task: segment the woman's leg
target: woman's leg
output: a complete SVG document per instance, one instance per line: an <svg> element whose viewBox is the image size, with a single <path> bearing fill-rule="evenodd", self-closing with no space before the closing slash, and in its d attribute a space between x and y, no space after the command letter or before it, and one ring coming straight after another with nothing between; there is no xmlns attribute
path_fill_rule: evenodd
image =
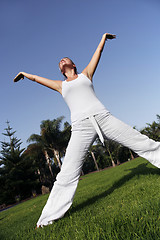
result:
<svg viewBox="0 0 160 240"><path fill-rule="evenodd" d="M129 148L135 152L140 156L146 159L151 162L155 166L160 168L160 142L156 142L144 135L139 132L121 121L116 118L109 113L104 113L100 115L96 115L95 117L102 131L102 132L106 138L113 140Z"/></svg>
<svg viewBox="0 0 160 240"><path fill-rule="evenodd" d="M94 141L97 135L95 130L92 124L89 119L85 119L76 124L72 126L72 132L71 136L66 152L65 156L60 173L57 176L56 180L52 189L50 195L39 219L37 223L37 227L50 224L54 220L58 219L64 216L65 212L69 209L73 201L74 196L77 186L84 160L89 147Z"/></svg>

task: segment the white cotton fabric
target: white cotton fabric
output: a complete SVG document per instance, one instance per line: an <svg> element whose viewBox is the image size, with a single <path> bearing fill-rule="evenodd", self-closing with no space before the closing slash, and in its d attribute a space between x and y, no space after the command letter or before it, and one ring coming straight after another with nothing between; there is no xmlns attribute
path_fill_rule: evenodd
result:
<svg viewBox="0 0 160 240"><path fill-rule="evenodd" d="M72 204L75 193L81 173L84 160L90 146L95 140L98 135L102 143L104 143L104 138L113 140L129 148L135 152L141 157L145 158L155 166L160 168L160 143L152 140L131 127L112 116L106 108L100 102L95 95L92 83L85 75L79 74L77 79L70 82L63 82L62 89L62 94L71 111L72 127L71 137L66 152L60 173L59 172L46 204L37 223L37 227L50 224L55 220L63 217Z"/></svg>
<svg viewBox="0 0 160 240"><path fill-rule="evenodd" d="M79 121L72 125L72 132L71 136L66 152L65 156L60 173L58 174L55 182L47 202L37 223L38 227L50 224L55 220L63 217L66 212L72 204L75 193L77 187L83 164L86 154L90 146L95 140L97 136L96 130L90 118L86 118L86 119ZM97 114L94 117L94 118L102 132L104 138L111 139L131 149L138 154L138 155L147 159L155 166L160 167L160 143L154 141L143 135L131 127L125 124L113 116L109 113L104 111L103 113Z"/></svg>
<svg viewBox="0 0 160 240"><path fill-rule="evenodd" d="M62 95L68 106L70 110L71 114L71 122L73 123L80 120L84 119L88 117L106 110L105 106L102 104L96 96L91 80L82 73L77 75L79 76L74 80L70 81L66 81L66 80L62 82Z"/></svg>

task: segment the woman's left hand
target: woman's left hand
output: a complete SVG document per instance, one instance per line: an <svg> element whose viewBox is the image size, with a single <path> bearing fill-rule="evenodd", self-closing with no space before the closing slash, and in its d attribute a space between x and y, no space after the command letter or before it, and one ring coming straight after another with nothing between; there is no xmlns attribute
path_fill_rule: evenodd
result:
<svg viewBox="0 0 160 240"><path fill-rule="evenodd" d="M12 81L17 82L22 79L23 81L24 77L24 73L22 72L18 73L18 74L14 79L14 80Z"/></svg>

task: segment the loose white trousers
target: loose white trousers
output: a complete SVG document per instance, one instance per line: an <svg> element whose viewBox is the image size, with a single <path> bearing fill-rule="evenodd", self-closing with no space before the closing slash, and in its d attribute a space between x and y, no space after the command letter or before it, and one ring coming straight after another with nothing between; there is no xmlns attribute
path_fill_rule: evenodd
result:
<svg viewBox="0 0 160 240"><path fill-rule="evenodd" d="M66 152L62 167L57 177L46 204L38 221L37 226L41 226L51 224L55 220L63 217L66 212L72 204L73 200L81 173L82 168L86 154L90 146L95 140L98 134L103 143L103 137L109 139L113 140L129 148L142 157L146 159L150 162L157 167L160 167L160 143L152 140L147 137L131 127L117 119L108 112L106 111L103 112L80 121L72 125L72 132L71 136Z"/></svg>

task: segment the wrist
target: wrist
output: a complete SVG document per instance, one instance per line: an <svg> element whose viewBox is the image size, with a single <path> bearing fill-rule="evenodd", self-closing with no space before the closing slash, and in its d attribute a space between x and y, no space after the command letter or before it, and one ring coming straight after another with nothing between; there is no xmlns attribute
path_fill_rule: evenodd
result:
<svg viewBox="0 0 160 240"><path fill-rule="evenodd" d="M23 76L23 80L25 76L26 78L25 73L26 72L20 72L21 76Z"/></svg>
<svg viewBox="0 0 160 240"><path fill-rule="evenodd" d="M106 40L106 34L107 36L106 32L104 35L103 33L102 39L105 40Z"/></svg>

